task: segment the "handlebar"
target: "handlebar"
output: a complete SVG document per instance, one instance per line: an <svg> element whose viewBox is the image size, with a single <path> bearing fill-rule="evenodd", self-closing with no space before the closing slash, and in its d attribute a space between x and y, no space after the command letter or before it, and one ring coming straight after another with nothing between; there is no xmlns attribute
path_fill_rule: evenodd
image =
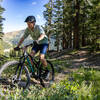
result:
<svg viewBox="0 0 100 100"><path fill-rule="evenodd" d="M19 47L21 48L17 47L13 49L16 51L20 51L18 50L22 49L26 48L30 46L37 45L37 42L35 40L34 42L23 47Z"/></svg>
<svg viewBox="0 0 100 100"><path fill-rule="evenodd" d="M18 48L20 47L17 47L13 49L16 51L18 51L24 48L26 48L33 45L33 43L27 45L23 47Z"/></svg>

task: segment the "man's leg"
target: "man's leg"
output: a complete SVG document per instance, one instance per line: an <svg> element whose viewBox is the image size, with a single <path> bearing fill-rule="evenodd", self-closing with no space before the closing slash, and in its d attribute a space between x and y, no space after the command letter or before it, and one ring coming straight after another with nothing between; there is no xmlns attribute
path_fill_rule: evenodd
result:
<svg viewBox="0 0 100 100"><path fill-rule="evenodd" d="M44 66L45 68L47 66L47 62L45 58L45 56L48 46L48 44L44 44L40 45L40 49L39 47L40 51L40 59L42 63Z"/></svg>
<svg viewBox="0 0 100 100"><path fill-rule="evenodd" d="M37 45L33 46L33 47L30 54L33 58L34 57L38 50L38 45ZM30 57L31 64L33 65L33 63Z"/></svg>
<svg viewBox="0 0 100 100"><path fill-rule="evenodd" d="M40 60L44 66L45 68L47 66L47 62L45 58L45 54L40 54Z"/></svg>
<svg viewBox="0 0 100 100"><path fill-rule="evenodd" d="M33 58L35 55L35 51L33 49L30 54ZM30 59L32 66L33 64L33 63L30 57L29 58Z"/></svg>
<svg viewBox="0 0 100 100"><path fill-rule="evenodd" d="M35 51L33 49L30 54L33 58L35 55Z"/></svg>

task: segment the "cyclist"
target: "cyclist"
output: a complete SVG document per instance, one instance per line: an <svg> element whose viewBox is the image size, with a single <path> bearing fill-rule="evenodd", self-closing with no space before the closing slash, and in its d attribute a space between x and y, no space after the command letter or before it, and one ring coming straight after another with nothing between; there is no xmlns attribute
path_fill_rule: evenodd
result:
<svg viewBox="0 0 100 100"><path fill-rule="evenodd" d="M47 66L47 62L46 61L45 56L48 46L48 38L45 33L43 29L41 29L43 28L38 25L36 25L36 18L33 16L29 16L25 19L25 23L26 22L28 27L26 28L24 34L21 38L16 48L13 49L17 50L18 49L24 40L25 39L30 35L32 38L32 39L36 41L36 46L35 44L32 48L31 54L30 55L34 57L35 54L39 51L40 51L40 61L44 64L42 65Z"/></svg>

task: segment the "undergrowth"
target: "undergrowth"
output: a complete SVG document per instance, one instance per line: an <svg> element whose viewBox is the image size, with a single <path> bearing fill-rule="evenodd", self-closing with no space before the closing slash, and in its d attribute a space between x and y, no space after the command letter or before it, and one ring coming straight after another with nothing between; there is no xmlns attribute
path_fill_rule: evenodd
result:
<svg viewBox="0 0 100 100"><path fill-rule="evenodd" d="M46 88L42 88L37 85L36 86L32 85L30 86L30 90L28 90L28 89L23 92L23 90L18 88L17 86L17 88L13 87L15 88L10 88L10 86L9 86L6 88L5 89L3 85L0 85L0 100L100 100L100 71L92 69L87 69L81 68L77 71L72 73L71 77L73 77L73 80L69 80L68 76L63 80L58 83L54 83L50 86L52 87Z"/></svg>

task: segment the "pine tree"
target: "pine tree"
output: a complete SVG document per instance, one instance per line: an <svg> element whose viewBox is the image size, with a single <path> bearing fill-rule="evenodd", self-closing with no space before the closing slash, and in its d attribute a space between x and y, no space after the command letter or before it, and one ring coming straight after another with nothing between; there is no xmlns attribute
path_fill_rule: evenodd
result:
<svg viewBox="0 0 100 100"><path fill-rule="evenodd" d="M94 0L96 1L92 0L92 8L90 12L90 16L89 25L90 29L89 38L91 39L91 43L92 47L93 50L100 49L100 0Z"/></svg>
<svg viewBox="0 0 100 100"><path fill-rule="evenodd" d="M52 18L53 4L53 0L49 0L49 2L43 6L47 9L43 12L43 13L45 20L46 18L46 23L44 29L50 41L50 35L53 33L52 28ZM48 46L48 48L49 48L49 47Z"/></svg>
<svg viewBox="0 0 100 100"><path fill-rule="evenodd" d="M45 16L47 22L46 23L46 29L49 30L53 30L50 32L55 34L53 35L56 35L56 42L58 52L59 50L59 42L61 38L62 40L62 47L63 49L67 48L71 48L78 49L83 46L90 45L92 45L93 48L99 48L100 42L100 17L99 19L100 13L100 0L56 0L53 2L53 6L51 10L50 6L46 6L47 9L50 8L48 9L50 10L46 10L44 17ZM52 13L52 14L50 13L51 11ZM49 16L53 15L52 16L52 17ZM50 20L50 21L48 20L49 18ZM51 25L50 23L51 21Z"/></svg>
<svg viewBox="0 0 100 100"><path fill-rule="evenodd" d="M53 21L54 24L53 24L55 31L56 39L57 51L59 51L60 50L59 46L62 38L63 26L62 28L63 22L63 18L62 13L63 15L63 10L62 9L63 5L61 0L56 0L54 4L54 11L53 18L54 16Z"/></svg>
<svg viewBox="0 0 100 100"><path fill-rule="evenodd" d="M70 48L74 47L73 46L72 41L72 39L73 35L72 37L73 29L73 13L74 7L73 9L73 4L72 0L62 0L63 4L63 44L62 45L63 49Z"/></svg>
<svg viewBox="0 0 100 100"><path fill-rule="evenodd" d="M5 9L1 7L1 3L0 6L0 40L3 34L2 30L3 32L3 29L2 24L3 26L2 21L5 19L2 17L2 13L6 10ZM0 2L1 2L1 1L0 0Z"/></svg>

